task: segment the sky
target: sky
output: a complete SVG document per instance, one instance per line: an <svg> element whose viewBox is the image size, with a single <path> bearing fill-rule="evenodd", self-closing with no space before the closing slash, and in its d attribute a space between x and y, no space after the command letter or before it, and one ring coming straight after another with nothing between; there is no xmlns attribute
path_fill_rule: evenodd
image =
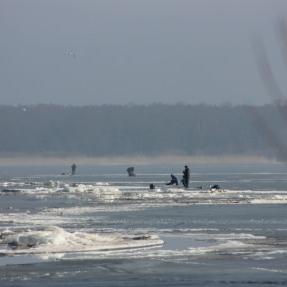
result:
<svg viewBox="0 0 287 287"><path fill-rule="evenodd" d="M44 103L49 104L75 105L130 104L150 104L156 102L171 104L177 103L196 104L200 103L215 104L262 104L272 101L272 97L267 90L259 73L253 45L254 39L262 40L276 79L284 94L287 94L287 70L283 63L279 40L276 29L278 20L287 16L287 0L282 0L0 0L0 105L27 105Z"/></svg>

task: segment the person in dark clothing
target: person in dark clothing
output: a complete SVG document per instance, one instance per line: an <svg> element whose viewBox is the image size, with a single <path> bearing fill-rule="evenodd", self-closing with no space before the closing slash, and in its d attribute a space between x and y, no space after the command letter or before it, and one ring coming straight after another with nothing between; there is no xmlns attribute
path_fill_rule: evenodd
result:
<svg viewBox="0 0 287 287"><path fill-rule="evenodd" d="M128 176L135 176L135 174L134 167L128 167L127 170Z"/></svg>
<svg viewBox="0 0 287 287"><path fill-rule="evenodd" d="M172 174L171 175L170 174L171 178L170 182L165 185L175 185L173 184L178 185L178 181L177 177Z"/></svg>
<svg viewBox="0 0 287 287"><path fill-rule="evenodd" d="M183 171L183 175L182 182L184 187L187 188L189 187L190 174L190 170L188 166L186 165Z"/></svg>
<svg viewBox="0 0 287 287"><path fill-rule="evenodd" d="M74 162L71 166L71 175L75 175L76 171L76 165Z"/></svg>
<svg viewBox="0 0 287 287"><path fill-rule="evenodd" d="M210 190L219 190L220 189L220 185L216 184L212 185L210 185Z"/></svg>

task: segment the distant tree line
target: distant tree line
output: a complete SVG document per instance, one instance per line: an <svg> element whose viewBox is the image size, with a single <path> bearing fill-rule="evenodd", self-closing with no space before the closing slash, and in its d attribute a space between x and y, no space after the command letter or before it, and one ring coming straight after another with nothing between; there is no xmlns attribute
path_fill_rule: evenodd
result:
<svg viewBox="0 0 287 287"><path fill-rule="evenodd" d="M0 154L23 154L80 155L95 156L185 154L190 155L244 155L275 156L279 159L287 159L287 119L282 115L287 114L287 106L282 105L248 106L233 106L187 105L179 104L173 105L153 104L151 105L128 105L124 106L116 105L90 106L81 107L48 105L26 106L0 106Z"/></svg>

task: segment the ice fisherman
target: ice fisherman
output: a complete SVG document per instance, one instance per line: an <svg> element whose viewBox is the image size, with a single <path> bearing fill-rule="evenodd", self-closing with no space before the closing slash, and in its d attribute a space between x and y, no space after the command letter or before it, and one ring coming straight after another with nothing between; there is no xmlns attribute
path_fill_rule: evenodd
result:
<svg viewBox="0 0 287 287"><path fill-rule="evenodd" d="M176 176L172 174L171 175L170 174L171 178L170 182L165 185L175 185L173 184L178 185L178 180Z"/></svg>
<svg viewBox="0 0 287 287"><path fill-rule="evenodd" d="M220 185L216 184L212 184L214 185L210 185L210 189L220 190L218 189L220 189Z"/></svg>
<svg viewBox="0 0 287 287"><path fill-rule="evenodd" d="M133 167L128 167L126 171L127 171L129 177L130 176L135 176L135 168Z"/></svg>
<svg viewBox="0 0 287 287"><path fill-rule="evenodd" d="M188 166L186 164L183 171L182 183L185 188L188 188L189 186L190 174L190 170Z"/></svg>
<svg viewBox="0 0 287 287"><path fill-rule="evenodd" d="M75 175L77 166L76 165L74 162L71 166L71 175Z"/></svg>

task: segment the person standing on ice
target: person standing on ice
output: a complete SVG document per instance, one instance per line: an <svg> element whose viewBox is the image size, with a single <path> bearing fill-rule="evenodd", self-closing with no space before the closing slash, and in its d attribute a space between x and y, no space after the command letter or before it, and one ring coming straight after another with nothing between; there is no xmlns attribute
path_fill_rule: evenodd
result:
<svg viewBox="0 0 287 287"><path fill-rule="evenodd" d="M189 187L190 174L190 170L188 166L186 164L185 167L183 171L183 175L182 182L184 187L187 188Z"/></svg>
<svg viewBox="0 0 287 287"><path fill-rule="evenodd" d="M75 175L76 171L76 165L74 162L71 166L71 175Z"/></svg>

